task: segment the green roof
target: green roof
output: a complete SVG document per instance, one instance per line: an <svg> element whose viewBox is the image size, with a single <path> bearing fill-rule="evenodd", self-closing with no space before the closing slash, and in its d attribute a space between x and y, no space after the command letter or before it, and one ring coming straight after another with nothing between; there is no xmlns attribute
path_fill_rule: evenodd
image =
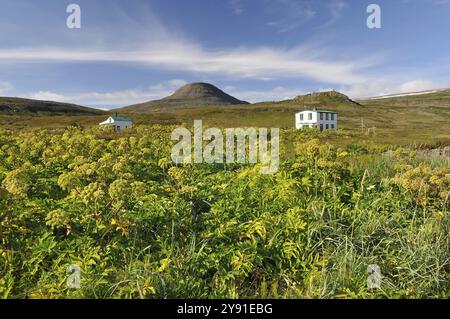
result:
<svg viewBox="0 0 450 319"><path fill-rule="evenodd" d="M120 117L112 116L112 119L115 121L131 121L131 118L129 117Z"/></svg>

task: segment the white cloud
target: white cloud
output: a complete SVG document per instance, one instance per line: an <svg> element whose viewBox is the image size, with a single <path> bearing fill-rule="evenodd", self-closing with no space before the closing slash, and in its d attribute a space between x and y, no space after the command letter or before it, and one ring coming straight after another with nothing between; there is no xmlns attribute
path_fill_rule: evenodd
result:
<svg viewBox="0 0 450 319"><path fill-rule="evenodd" d="M187 83L185 80L171 80L165 82L152 85L145 89L133 89L121 90L110 92L86 92L65 95L49 91L41 91L25 96L32 99L47 100L78 104L96 107L102 109L108 109L125 106L162 98L171 94L181 86ZM373 97L395 94L409 93L450 87L450 83L444 83L425 80L417 80L399 83L380 80L375 80L355 85L336 87L329 87L317 89L318 92L336 89L354 99ZM277 86L271 89L263 90L242 90L232 85L228 85L221 88L227 93L239 99L253 103L262 102L279 101L293 98L297 96L311 93L301 88L287 88L283 86Z"/></svg>
<svg viewBox="0 0 450 319"><path fill-rule="evenodd" d="M146 50L130 51L121 51L73 50L61 48L34 48L8 49L0 50L0 60L44 62L56 61L69 62L127 62L141 64L157 68L239 77L239 78L262 79L272 78L275 76L283 78L290 77L301 77L323 82L338 84L352 84L364 82L363 69L369 66L366 58L338 62L320 56L318 51L310 51L305 47L297 47L287 50L267 48L242 48L211 51L190 43L178 43L170 45L163 45Z"/></svg>
<svg viewBox="0 0 450 319"><path fill-rule="evenodd" d="M428 90L437 88L438 84L432 81L426 80L414 80L416 81L411 81L401 84L399 88L399 93L416 92Z"/></svg>
<svg viewBox="0 0 450 319"><path fill-rule="evenodd" d="M441 82L419 79L421 80L416 80L404 82L400 80L391 80L386 79L382 80L370 80L362 84L358 84L346 87L344 86L339 88L340 91L353 98L362 98L373 97L396 94L410 93L450 87L450 82Z"/></svg>
<svg viewBox="0 0 450 319"><path fill-rule="evenodd" d="M354 99L382 96L386 95L410 93L450 87L450 82L437 82L425 80L417 80L405 82L391 81L385 79L383 80L369 80L364 83L349 86L327 87L314 90L318 92L336 90L345 94ZM277 101L291 99L297 96L311 93L301 88L287 88L282 86L278 86L268 90L251 90L243 91L229 85L225 91L230 94L242 100L245 100L253 103L267 101Z"/></svg>
<svg viewBox="0 0 450 319"><path fill-rule="evenodd" d="M184 80L180 79L174 79L169 81L168 80L168 84L172 86L173 87L181 87L187 84L188 84L188 82Z"/></svg>
<svg viewBox="0 0 450 319"><path fill-rule="evenodd" d="M352 48L336 48L328 46L326 41L311 43L289 48L277 47L245 47L208 49L175 30L170 30L165 26L150 12L142 10L144 18L138 20L125 14L118 17L119 23L115 24L114 31L103 35L104 28L95 28L76 48L77 41L61 43L51 46L18 47L0 48L0 62L13 63L34 62L38 63L59 62L89 62L132 63L140 67L191 72L207 77L211 75L242 79L273 81L283 79L307 79L324 86L333 86L354 98L406 92L408 90L425 90L436 84L425 80L408 81L389 75L377 79L375 66L379 66L383 59L377 60ZM136 88L119 90L111 92L84 92L76 94L68 94L43 90L27 95L34 98L70 102L84 105L117 107L157 99L172 93L174 89L187 83L183 80L175 79L167 82L155 84L146 88ZM265 1L274 6L276 18L268 24L282 31L289 31L314 18L317 14L311 1L287 0ZM290 98L303 93L299 90L279 86L269 90L255 90L241 91L232 87L224 89L239 98L253 102ZM333 0L328 2L328 14L333 22L340 17L347 4L342 0ZM0 82L0 94L12 90L12 86L5 82ZM241 1L231 1L236 5L242 6ZM342 59L344 50L347 57ZM54 38L46 36L46 40ZM123 41L116 40L123 37ZM445 2L448 0L435 0Z"/></svg>
<svg viewBox="0 0 450 319"><path fill-rule="evenodd" d="M39 91L30 95L29 98L39 100L49 101L64 102L68 102L67 98L65 96L49 91Z"/></svg>
<svg viewBox="0 0 450 319"><path fill-rule="evenodd" d="M268 101L279 101L293 98L306 93L302 89L298 89L286 88L282 86L278 86L274 88L269 90L250 90L242 91L230 86L226 92L238 98L238 99L247 101L252 103Z"/></svg>
<svg viewBox="0 0 450 319"><path fill-rule="evenodd" d="M103 109L107 109L141 103L151 100L159 99L172 94L174 90L187 83L186 81L179 79L175 79L169 81L152 85L144 89L134 89L120 90L109 92L84 92L72 94L62 94L49 91L40 91L27 95L28 98L42 100L46 100L84 105L96 107L100 107Z"/></svg>
<svg viewBox="0 0 450 319"><path fill-rule="evenodd" d="M0 60L9 63L28 61L41 63L52 62L88 62L133 63L157 69L182 71L250 79L265 80L276 78L305 78L317 81L343 85L365 82L364 69L374 64L367 63L367 56L350 56L345 60L338 61L334 55L337 50L322 43L313 47L306 44L289 48L277 47L245 47L216 49L212 50L201 45L176 30L170 30L150 11L141 10L152 19L137 22L152 21L147 24L136 26L132 20L122 29L118 29L119 34L132 34L123 41L117 41L117 35L112 42L110 33L104 35L96 28L93 36L87 36L81 43L77 41L58 45L6 48L0 48ZM298 23L303 23L317 14L309 1L286 0L276 0L277 14L287 15L289 18L274 22L282 30L293 28ZM342 0L333 0L340 11ZM119 15L118 19L128 21L127 15L123 14L125 18ZM233 1L237 5L241 1ZM142 31L136 32L137 27Z"/></svg>
<svg viewBox="0 0 450 319"><path fill-rule="evenodd" d="M311 2L302 0L271 0L267 1L270 5L270 11L279 17L273 20L266 23L267 26L276 28L280 33L291 31L303 25L315 17L317 14Z"/></svg>
<svg viewBox="0 0 450 319"><path fill-rule="evenodd" d="M223 87L223 91L228 92L230 92L236 90L236 87L231 85L227 85Z"/></svg>
<svg viewBox="0 0 450 319"><path fill-rule="evenodd" d="M318 29L324 29L332 25L336 22L342 17L342 13L347 6L347 3L341 0L334 0L329 3L326 4L326 7L330 13L330 19L324 24L318 27Z"/></svg>
<svg viewBox="0 0 450 319"><path fill-rule="evenodd" d="M9 82L6 82L0 81L0 95L3 95L7 93L7 92L11 92L14 88L13 87Z"/></svg>
<svg viewBox="0 0 450 319"><path fill-rule="evenodd" d="M165 97L171 94L182 85L188 83L183 80L172 80L152 85L145 89L133 89L121 90L110 92L84 92L73 94L61 94L49 91L41 91L27 95L27 98L42 100L48 100L60 102L71 103L96 107L103 109L108 109L140 103ZM282 86L278 86L268 90L240 90L234 86L229 85L222 88L225 92L234 96L242 100L248 101L252 103L266 101L276 101L294 98L299 95L307 93L300 89L286 88Z"/></svg>

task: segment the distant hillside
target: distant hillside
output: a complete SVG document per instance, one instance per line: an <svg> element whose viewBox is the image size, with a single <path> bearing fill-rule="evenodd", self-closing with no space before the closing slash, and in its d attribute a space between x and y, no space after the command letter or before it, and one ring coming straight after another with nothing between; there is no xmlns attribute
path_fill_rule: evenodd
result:
<svg viewBox="0 0 450 319"><path fill-rule="evenodd" d="M439 90L430 91L422 92L417 92L377 97L367 99L357 100L362 104L370 106L377 106L379 105L395 107L424 107L429 108L433 107L438 108L446 108L450 107L450 89L441 89Z"/></svg>
<svg viewBox="0 0 450 319"><path fill-rule="evenodd" d="M146 112L158 107L162 108L185 107L230 105L249 104L248 102L242 101L224 92L213 85L206 83L192 83L184 86L177 90L174 94L159 100L151 101L122 108L123 111L140 112Z"/></svg>
<svg viewBox="0 0 450 319"><path fill-rule="evenodd" d="M293 103L297 103L301 106L310 107L322 107L335 106L343 104L349 105L357 107L361 107L362 105L352 100L347 96L339 92L335 91L328 91L324 92L316 92L300 96L298 96L292 100Z"/></svg>
<svg viewBox="0 0 450 319"><path fill-rule="evenodd" d="M161 107L151 106L139 112L134 110L126 111L112 110L106 114L112 114L116 112L122 115L131 117L135 125L164 124L187 126L192 125L194 120L202 119L205 125L212 127L226 128L233 127L258 127L292 129L295 127L295 113L304 109L316 107L338 112L338 125L341 130L357 133L364 133L364 137L384 143L389 144L409 145L413 143L427 143L431 145L450 145L450 90L442 90L434 93L418 95L399 96L379 99L370 99L353 101L344 95L337 92L330 92L314 93L298 97L294 99L277 102L266 102L247 105L205 105L185 107ZM74 123L84 126L95 126L105 119L105 114L95 116L90 114L75 116L62 116L54 117L52 112L38 117L33 113L10 115L0 111L0 127L19 129L34 127L65 127ZM352 141L341 140L346 143Z"/></svg>
<svg viewBox="0 0 450 319"><path fill-rule="evenodd" d="M30 115L34 114L51 115L98 115L106 113L104 111L72 104L49 101L44 101L11 97L0 97L0 114L17 115L26 114Z"/></svg>

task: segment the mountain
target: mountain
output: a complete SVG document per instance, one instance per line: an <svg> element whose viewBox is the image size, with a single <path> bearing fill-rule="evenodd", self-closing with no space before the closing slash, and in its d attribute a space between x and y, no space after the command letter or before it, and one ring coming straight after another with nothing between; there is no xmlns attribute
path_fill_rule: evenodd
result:
<svg viewBox="0 0 450 319"><path fill-rule="evenodd" d="M156 107L168 108L175 107L187 107L228 105L249 104L248 102L242 101L228 94L211 84L205 83L191 83L180 88L171 95L162 99L129 106L120 109L126 111L144 112Z"/></svg>
<svg viewBox="0 0 450 319"><path fill-rule="evenodd" d="M339 92L333 90L333 91L320 92L316 92L304 95L298 96L291 101L294 103L296 103L302 106L309 107L319 107L336 106L344 104L359 107L363 106L357 102L352 100L347 96Z"/></svg>
<svg viewBox="0 0 450 319"><path fill-rule="evenodd" d="M12 97L0 97L0 114L18 115L20 114L59 115L98 115L105 114L105 112L93 108L85 107L73 104L64 103L49 101L44 101L20 98Z"/></svg>

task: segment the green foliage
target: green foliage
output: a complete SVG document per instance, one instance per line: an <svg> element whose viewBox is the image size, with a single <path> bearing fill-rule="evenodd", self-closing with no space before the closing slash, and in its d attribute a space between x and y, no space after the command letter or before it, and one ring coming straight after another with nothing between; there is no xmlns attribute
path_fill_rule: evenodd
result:
<svg viewBox="0 0 450 319"><path fill-rule="evenodd" d="M279 172L273 175L260 175L258 165L174 165L170 159L170 136L173 126L137 126L126 132L103 131L94 129L37 130L29 132L0 131L0 296L4 298L338 298L417 298L449 297L448 196L450 173L448 167L433 167L425 160L419 160L411 150L400 148L387 157L384 147L355 144L343 149L320 141L325 133L331 138L345 139L345 132L282 131L282 161ZM368 264L378 264L384 277L380 290L367 289ZM81 289L71 289L66 285L67 267L73 263L81 268Z"/></svg>

